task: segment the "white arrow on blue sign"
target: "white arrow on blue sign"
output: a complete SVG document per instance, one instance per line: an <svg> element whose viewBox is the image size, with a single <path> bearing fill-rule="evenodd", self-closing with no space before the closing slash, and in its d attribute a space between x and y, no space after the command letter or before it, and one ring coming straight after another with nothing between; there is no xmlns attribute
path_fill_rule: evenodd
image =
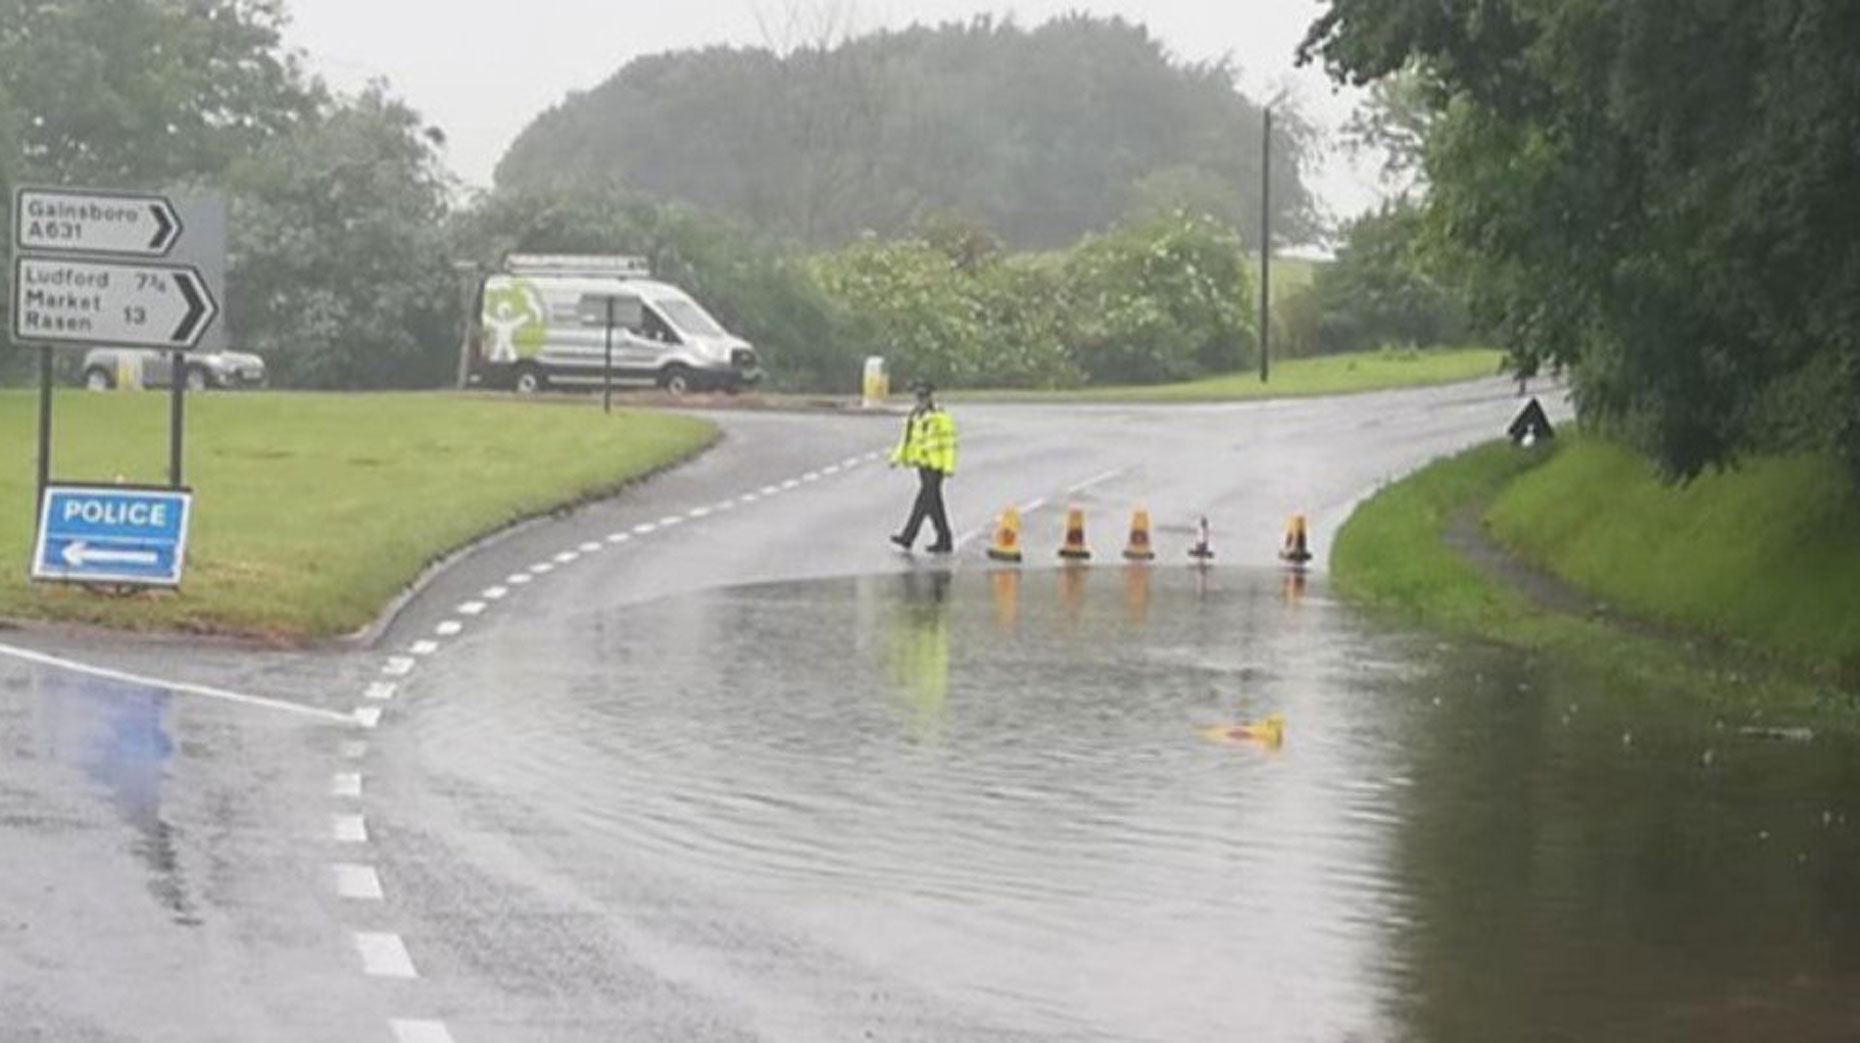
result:
<svg viewBox="0 0 1860 1043"><path fill-rule="evenodd" d="M31 573L35 580L167 586L178 586L183 568L192 494L185 490L128 488L115 486L52 485L45 490Z"/></svg>

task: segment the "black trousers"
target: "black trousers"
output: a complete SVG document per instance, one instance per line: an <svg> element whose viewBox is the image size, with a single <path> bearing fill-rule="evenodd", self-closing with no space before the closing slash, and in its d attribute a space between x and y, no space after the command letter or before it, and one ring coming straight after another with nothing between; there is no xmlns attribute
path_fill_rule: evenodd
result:
<svg viewBox="0 0 1860 1043"><path fill-rule="evenodd" d="M901 534L907 544L914 543L921 527L927 518L937 533L936 547L948 548L953 544L943 498L942 489L945 475L937 469L919 467L920 487L909 518Z"/></svg>

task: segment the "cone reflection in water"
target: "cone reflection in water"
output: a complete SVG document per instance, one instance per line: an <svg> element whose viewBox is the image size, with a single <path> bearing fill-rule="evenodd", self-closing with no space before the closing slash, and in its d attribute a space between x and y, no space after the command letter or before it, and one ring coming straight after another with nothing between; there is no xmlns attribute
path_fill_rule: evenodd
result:
<svg viewBox="0 0 1860 1043"><path fill-rule="evenodd" d="M1303 569L1286 569L1282 578L1281 592L1283 600L1289 605L1297 605L1305 593L1307 580L1306 574Z"/></svg>
<svg viewBox="0 0 1860 1043"><path fill-rule="evenodd" d="M1129 537L1123 556L1128 560L1137 561L1152 560L1155 556L1152 546L1150 517L1146 510L1139 508L1133 512Z"/></svg>
<svg viewBox="0 0 1860 1043"><path fill-rule="evenodd" d="M1149 568L1137 565L1124 567L1124 579L1126 618L1132 624L1138 626L1146 625L1149 617L1151 598L1151 572Z"/></svg>
<svg viewBox="0 0 1860 1043"><path fill-rule="evenodd" d="M1022 561L1022 556L1020 536L1021 522L1018 510L1012 506L1002 512L998 524L994 541L986 554L991 560L1017 562Z"/></svg>
<svg viewBox="0 0 1860 1043"><path fill-rule="evenodd" d="M1074 507L1068 511L1064 541L1058 553L1061 558L1077 561L1090 559L1090 552L1086 546L1084 530L1084 517L1082 509Z"/></svg>
<svg viewBox="0 0 1860 1043"><path fill-rule="evenodd" d="M1090 569L1075 565L1069 565L1059 570L1059 599L1063 616L1068 623L1077 623L1081 617L1084 605L1086 577Z"/></svg>
<svg viewBox="0 0 1860 1043"><path fill-rule="evenodd" d="M1019 600L1020 571L1013 569L993 569L988 573L993 599L997 629L1010 634L1017 632L1020 611Z"/></svg>

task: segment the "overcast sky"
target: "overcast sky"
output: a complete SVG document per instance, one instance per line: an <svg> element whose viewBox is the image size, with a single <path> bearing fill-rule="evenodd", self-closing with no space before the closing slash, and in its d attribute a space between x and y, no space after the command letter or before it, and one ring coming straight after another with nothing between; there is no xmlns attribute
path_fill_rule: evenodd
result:
<svg viewBox="0 0 1860 1043"><path fill-rule="evenodd" d="M854 32L970 18L977 14L1011 15L1027 27L1074 9L1141 22L1176 56L1194 61L1230 56L1242 72L1242 89L1252 95L1280 88L1320 127L1335 128L1348 116L1356 96L1337 93L1318 69L1294 69L1294 49L1322 4L1310 0L956 0L515 0L291 0L290 43L306 52L311 68L340 90L353 90L377 76L448 134L447 157L455 173L472 185L489 185L492 170L516 134L536 115L573 91L593 88L635 56L707 45L764 45L809 38L823 19L849 25ZM1323 205L1337 217L1367 209L1377 198L1373 174L1335 154L1310 179Z"/></svg>

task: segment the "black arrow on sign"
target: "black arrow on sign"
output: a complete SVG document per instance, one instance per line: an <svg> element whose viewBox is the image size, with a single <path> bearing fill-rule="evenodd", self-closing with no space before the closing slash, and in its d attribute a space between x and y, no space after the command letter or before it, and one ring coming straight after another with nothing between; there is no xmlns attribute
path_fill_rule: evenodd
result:
<svg viewBox="0 0 1860 1043"><path fill-rule="evenodd" d="M153 203L148 206L154 216L157 226L157 232L150 242L149 249L162 254L171 244L178 226L168 215L166 205Z"/></svg>
<svg viewBox="0 0 1860 1043"><path fill-rule="evenodd" d="M191 344L201 321L210 313L210 308L196 289L193 276L187 273L175 272L172 277L188 304L188 311L170 339L177 344Z"/></svg>

